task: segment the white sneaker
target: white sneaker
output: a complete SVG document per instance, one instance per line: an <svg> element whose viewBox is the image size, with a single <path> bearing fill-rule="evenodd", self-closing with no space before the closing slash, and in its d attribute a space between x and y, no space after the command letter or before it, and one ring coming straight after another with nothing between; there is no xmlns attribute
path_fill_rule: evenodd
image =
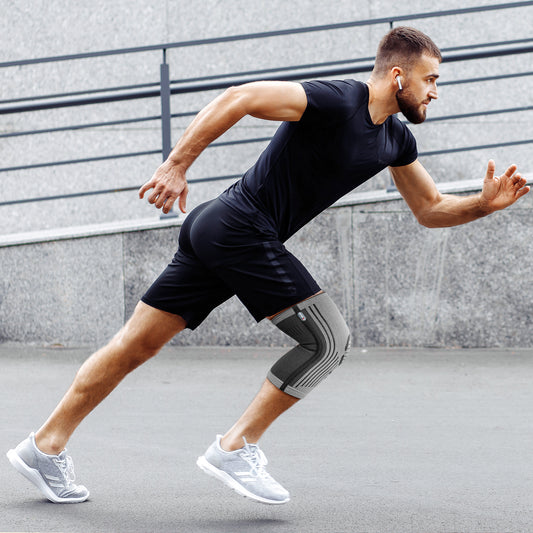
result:
<svg viewBox="0 0 533 533"><path fill-rule="evenodd" d="M31 433L28 438L23 441L14 449L8 451L7 456L13 467L35 485L36 485L44 496L54 503L79 503L85 501L89 496L89 491L82 485L74 485L75 478L73 464L71 457L66 455L66 449L58 455L51 455L45 454L38 449L35 443L34 433Z"/></svg>
<svg viewBox="0 0 533 533"><path fill-rule="evenodd" d="M204 455L198 458L197 465L208 474L220 480L238 493L255 501L266 504L284 504L290 500L289 492L276 481L266 472L265 467L268 462L264 454L259 448L257 444L249 444L243 436L245 446L239 450L227 452L220 447L221 435L217 435L215 442L209 447Z"/></svg>

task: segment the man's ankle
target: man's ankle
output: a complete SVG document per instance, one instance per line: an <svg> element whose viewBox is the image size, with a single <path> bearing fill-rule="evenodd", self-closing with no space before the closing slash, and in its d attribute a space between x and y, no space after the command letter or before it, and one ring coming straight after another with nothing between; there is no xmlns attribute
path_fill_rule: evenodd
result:
<svg viewBox="0 0 533 533"><path fill-rule="evenodd" d="M45 454L50 455L59 455L63 451L65 447L64 443L56 438L44 435L40 435L38 431L35 435L35 443L39 451Z"/></svg>
<svg viewBox="0 0 533 533"><path fill-rule="evenodd" d="M242 437L237 441L229 436L225 436L221 438L220 443L222 450L229 452L235 451L243 447L244 443Z"/></svg>

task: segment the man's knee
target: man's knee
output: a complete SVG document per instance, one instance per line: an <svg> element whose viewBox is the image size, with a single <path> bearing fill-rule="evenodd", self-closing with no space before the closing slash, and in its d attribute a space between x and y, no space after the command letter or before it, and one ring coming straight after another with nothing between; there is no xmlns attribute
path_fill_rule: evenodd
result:
<svg viewBox="0 0 533 533"><path fill-rule="evenodd" d="M350 347L350 333L347 325L336 306L328 295L323 292L298 304L274 317L272 321L277 327L300 343L278 360L268 373L268 379L281 390L295 397L302 398L316 386L337 367L341 364Z"/></svg>
<svg viewBox="0 0 533 533"><path fill-rule="evenodd" d="M129 372L158 353L164 345L170 341L174 336L185 328L186 324L181 317L151 307L140 301L131 317L110 342L110 347L116 358L121 360Z"/></svg>
<svg viewBox="0 0 533 533"><path fill-rule="evenodd" d="M158 350L186 327L186 322L182 317L175 314L157 309L148 305L143 302L139 302L135 309L133 314L119 333L122 341L132 343L149 351Z"/></svg>

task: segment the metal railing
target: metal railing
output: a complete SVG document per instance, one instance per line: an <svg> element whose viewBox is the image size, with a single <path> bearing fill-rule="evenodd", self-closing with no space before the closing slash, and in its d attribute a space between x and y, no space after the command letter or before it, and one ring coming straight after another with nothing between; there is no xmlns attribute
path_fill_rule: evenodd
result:
<svg viewBox="0 0 533 533"><path fill-rule="evenodd" d="M170 69L167 60L167 51L173 49L269 38L297 34L329 31L350 28L386 24L390 26L401 22L527 7L533 7L533 0L450 10L437 11L324 25L162 44L139 47L14 61L0 62L0 68L27 67L34 65L156 51L161 51L160 79L151 83L101 88L79 91L14 98L0 101L0 115L16 114L70 107L112 103L137 99L160 98L161 114L117 120L86 123L4 133L0 133L1 139L130 124L159 121L161 125L161 146L141 151L0 167L0 173L25 171L40 168L88 163L99 161L161 154L163 161L171 150L171 122L173 118L193 117L199 110L171 113L171 95L220 90L236 84L260 80L299 80L371 72L374 59L370 57L274 68L250 70L225 74L174 80L170 80ZM490 42L442 49L444 62L453 62L475 60L529 53L533 52L533 38ZM10 200L0 202L2 206L97 195L137 190L140 184L134 186ZM532 110L533 106L521 106L428 118L426 122L461 119L485 115L508 114ZM522 139L503 143L460 147L420 153L425 156L533 143L533 139ZM533 71L519 72L445 81L438 85L464 84L532 76ZM239 144L265 142L269 137L254 137L224 142L212 143L211 148ZM235 179L237 175L199 177L190 182L194 183Z"/></svg>

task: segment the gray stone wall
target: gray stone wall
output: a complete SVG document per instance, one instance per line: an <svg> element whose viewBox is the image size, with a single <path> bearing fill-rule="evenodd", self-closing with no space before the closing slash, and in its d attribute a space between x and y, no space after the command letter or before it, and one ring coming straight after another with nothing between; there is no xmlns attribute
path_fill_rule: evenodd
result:
<svg viewBox="0 0 533 533"><path fill-rule="evenodd" d="M465 226L443 229L427 229L419 225L402 201L392 202L385 210L383 204L355 205L329 209L287 242L288 248L303 261L322 287L328 291L343 313L351 329L355 346L517 347L531 347L531 325L533 318L533 287L529 281L533 275L533 245L528 237L533 223L533 200L527 197L518 205ZM109 339L131 313L141 295L170 260L176 247L179 226L0 248L0 342L31 342L40 344L99 345ZM178 335L172 342L187 345L280 345L293 343L267 321L256 324L237 299L233 298L212 313L198 329Z"/></svg>
<svg viewBox="0 0 533 533"><path fill-rule="evenodd" d="M429 230L418 226L402 201L331 208L287 243L336 301L349 322L357 346L530 346L531 295L531 202L529 198L508 211L460 228ZM452 0L430 4L415 0L406 5L388 0L342 0L332 3L307 0L174 1L133 0L97 1L84 5L60 0L53 2L4 0L0 42L3 61L119 48L396 15L491 4L492 0ZM179 227L171 227L14 246L0 247L0 341L97 345L109 339L131 313L138 298L174 254ZM168 51L172 79L371 56L388 25L384 25ZM161 53L149 52L141 54L0 69L0 100L158 81ZM160 147L159 123L145 123L0 140L0 167L155 149ZM3 200L139 185L148 179L161 160L158 155L21 172L0 173ZM158 219L159 213L130 193L0 207L0 235L122 220ZM533 138L532 111L431 123L413 127L421 152L448 148ZM431 35L442 48L531 37L531 7L511 10L416 21L412 24ZM533 105L533 80L532 76L491 82L441 86L439 100L430 105L429 116ZM0 115L0 134L20 131L160 114L158 98L13 115ZM267 323L256 324L234 298L212 314L199 330L182 334L173 342L187 344L281 344L291 342ZM437 182L483 178L487 159L495 158L498 172L514 161L526 172L531 169L529 145L420 158ZM208 149L190 170L190 178L241 173L251 165L265 144ZM441 80L529 71L533 54L441 65ZM246 118L220 140L272 135L277 125ZM171 97L173 113L198 110L215 96L216 92ZM191 185L189 209L220 192L229 182ZM383 189L390 181L386 171L367 183L361 190ZM174 143L189 122L189 118L172 120Z"/></svg>

